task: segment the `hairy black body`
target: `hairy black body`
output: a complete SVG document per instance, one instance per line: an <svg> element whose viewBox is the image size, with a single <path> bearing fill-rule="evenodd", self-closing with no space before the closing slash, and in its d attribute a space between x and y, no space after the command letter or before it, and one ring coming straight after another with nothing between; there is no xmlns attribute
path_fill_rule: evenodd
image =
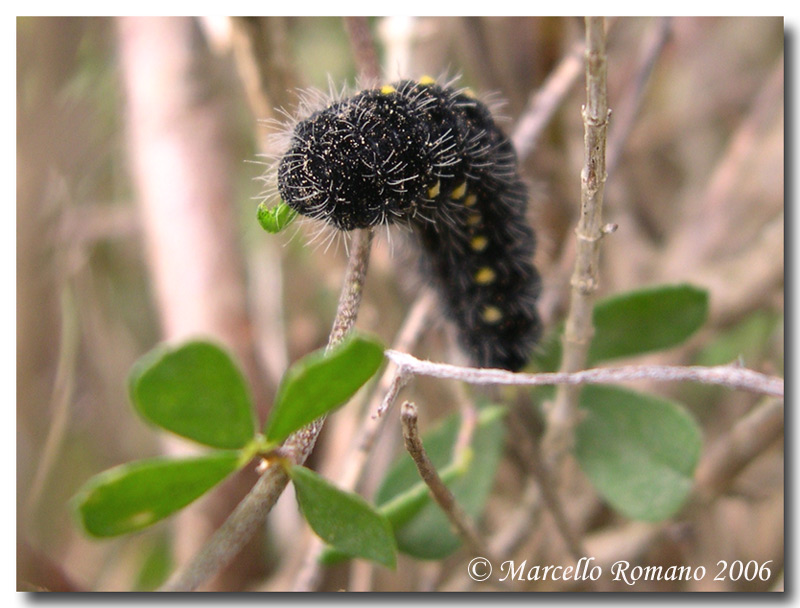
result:
<svg viewBox="0 0 800 608"><path fill-rule="evenodd" d="M540 289L540 278L532 263L536 239L525 218L528 191L518 175L516 157L510 142L495 123L487 107L467 93L437 85L431 79L416 81L403 81L377 89L370 89L332 104L297 125L288 150L278 167L278 188L283 199L299 213L322 220L342 230L402 222L412 226L424 251L424 270L438 288L449 315L458 326L460 342L479 366L519 370L525 365L542 329L535 305Z"/></svg>

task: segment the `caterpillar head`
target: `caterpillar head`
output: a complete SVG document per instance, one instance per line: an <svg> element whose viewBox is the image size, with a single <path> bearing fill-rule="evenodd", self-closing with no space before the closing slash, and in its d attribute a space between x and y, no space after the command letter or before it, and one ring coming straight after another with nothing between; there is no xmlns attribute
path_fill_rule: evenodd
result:
<svg viewBox="0 0 800 608"><path fill-rule="evenodd" d="M403 98L376 90L369 90L347 100L333 104L297 124L288 150L278 165L278 189L283 200L300 214L325 221L342 231L390 223L408 218L417 202L422 198L431 168L425 153L424 133L407 112L402 111Z"/></svg>

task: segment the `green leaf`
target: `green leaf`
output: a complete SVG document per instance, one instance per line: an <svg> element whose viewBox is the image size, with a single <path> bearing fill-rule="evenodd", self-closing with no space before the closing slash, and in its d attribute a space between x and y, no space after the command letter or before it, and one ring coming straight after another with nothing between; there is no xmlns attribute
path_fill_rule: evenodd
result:
<svg viewBox="0 0 800 608"><path fill-rule="evenodd" d="M597 490L613 507L628 517L649 521L660 521L673 515L681 508L692 486L694 473L701 451L701 432L694 420L680 404L651 396L615 387L599 386L586 386L581 393L580 404L586 414L576 430L576 456L582 468Z"/></svg>
<svg viewBox="0 0 800 608"><path fill-rule="evenodd" d="M253 407L243 375L226 352L215 344L197 340L174 346L162 345L141 358L133 367L129 381L131 399L138 412L147 420L179 435L205 445L226 449L242 448L255 437L255 423Z"/></svg>
<svg viewBox="0 0 800 608"><path fill-rule="evenodd" d="M302 466L293 466L290 470L290 476L294 485L299 505L306 520L317 535L326 542L342 552L355 557L361 557L394 568L396 564L396 546L389 521L361 497L355 494L343 492L312 471Z"/></svg>
<svg viewBox="0 0 800 608"><path fill-rule="evenodd" d="M589 352L587 365L610 359L631 356L663 349L681 344L704 324L708 314L708 292L686 284L661 286L629 292L611 297L598 302L594 309L593 318L595 333Z"/></svg>
<svg viewBox="0 0 800 608"><path fill-rule="evenodd" d="M297 430L344 404L371 378L383 362L383 346L375 340L355 334L327 354L321 349L306 356L291 366L284 376L265 429L267 441L278 443Z"/></svg>
<svg viewBox="0 0 800 608"><path fill-rule="evenodd" d="M121 465L99 474L88 481L73 500L79 520L88 534L97 537L111 537L142 529L168 516L189 504L237 469L242 464L239 453L232 451L224 451L182 460L158 458Z"/></svg>
<svg viewBox="0 0 800 608"><path fill-rule="evenodd" d="M678 345L694 333L705 322L708 312L708 295L706 291L689 285L667 285L623 293L598 301L594 308L593 321L595 332L588 356L587 366L605 360L635 355ZM548 333L537 346L530 362L538 372L556 372L561 365L563 323L556 330Z"/></svg>
<svg viewBox="0 0 800 608"><path fill-rule="evenodd" d="M503 449L505 431L502 419L506 409L499 407L487 407L481 411L478 424L473 437L472 448L473 457L465 473L447 484L459 504L470 517L477 519L481 515L492 486ZM395 531L399 550L417 558L437 560L448 556L460 546L462 540L453 532L450 522L435 502L428 501L406 523L402 523ZM439 428L423 436L423 444L433 464L444 479L444 471L452 459L452 454L460 424L460 416L450 416ZM419 475L411 458L405 453L386 476L376 495L376 503L382 508L388 506L397 496L414 488L419 482Z"/></svg>
<svg viewBox="0 0 800 608"><path fill-rule="evenodd" d="M266 231L273 234L278 233L288 226L297 217L297 212L282 201L273 207L269 207L263 202L258 205L257 212L257 219L262 228Z"/></svg>
<svg viewBox="0 0 800 608"><path fill-rule="evenodd" d="M143 548L145 552L144 558L133 586L133 591L153 591L166 582L173 567L173 562L169 534L160 534L152 543L144 544Z"/></svg>
<svg viewBox="0 0 800 608"><path fill-rule="evenodd" d="M380 506L377 511L387 518L393 530L397 530L418 514L420 510L432 501L428 486L420 479L416 484L409 489L397 495ZM448 486L456 479L465 473L467 469L466 463L452 464L439 472L441 480ZM326 565L332 565L348 559L347 555L327 545L320 555L319 562Z"/></svg>

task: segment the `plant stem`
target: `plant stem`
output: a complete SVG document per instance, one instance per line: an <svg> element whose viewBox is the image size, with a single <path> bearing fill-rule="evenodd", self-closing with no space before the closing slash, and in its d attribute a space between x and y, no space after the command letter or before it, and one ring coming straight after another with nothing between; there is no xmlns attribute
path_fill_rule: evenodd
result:
<svg viewBox="0 0 800 608"><path fill-rule="evenodd" d="M465 367L420 360L408 354L388 349L385 355L397 364L401 371L410 374L457 380L472 384L529 386L603 384L643 380L669 382L688 381L715 385L783 398L784 394L784 379L733 365L726 365L709 367L697 366L641 365L589 369L576 372L563 372L531 374L510 372L505 370Z"/></svg>
<svg viewBox="0 0 800 608"><path fill-rule="evenodd" d="M577 254L571 284L570 306L563 339L562 372L574 372L584 367L589 346L593 335L592 314L595 293L599 283L599 264L600 242L605 233L602 217L602 209L606 172L605 155L609 112L607 98L607 64L605 46L605 19L596 17L586 17L586 104L583 108L584 130L584 165L581 175L581 205L579 222L576 230L577 242ZM544 453L555 463L571 446L573 430L577 420L577 393L573 387L565 385L559 387L554 404L548 413L547 428L543 442Z"/></svg>
<svg viewBox="0 0 800 608"><path fill-rule="evenodd" d="M425 450L419 435L417 409L413 403L407 401L402 404L400 413L405 447L415 464L420 476L428 487L434 500L444 512L460 537L465 541L474 555L488 556L488 550L485 543L480 537L472 522L457 502L454 496L441 479Z"/></svg>
<svg viewBox="0 0 800 608"><path fill-rule="evenodd" d="M271 463L247 495L209 541L190 561L183 570L176 572L161 590L165 591L192 591L231 561L264 520L287 485L289 480L284 468L279 463ZM355 323L367 270L372 236L371 230L360 230L355 233L337 313L329 339L328 348L339 343ZM302 464L311 452L324 423L324 418L320 418L289 437L281 448L282 455L290 459L293 464Z"/></svg>

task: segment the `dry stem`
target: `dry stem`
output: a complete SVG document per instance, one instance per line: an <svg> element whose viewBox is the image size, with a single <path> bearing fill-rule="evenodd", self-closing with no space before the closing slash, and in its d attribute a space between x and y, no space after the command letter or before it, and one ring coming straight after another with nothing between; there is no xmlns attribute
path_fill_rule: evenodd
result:
<svg viewBox="0 0 800 608"><path fill-rule="evenodd" d="M605 22L603 18L586 18L586 78L587 102L583 109L585 133L584 166L581 176L582 187L580 220L576 230L577 242L577 255L571 282L572 286L569 313L566 321L563 344L562 372L573 372L583 367L593 334L592 315L594 296L599 284L599 245L604 233L602 218L602 207L606 173L605 157L606 137L609 113L607 99L605 36ZM577 392L567 385L559 387L554 404L548 415L548 424L542 447L548 457L556 460L570 447L577 416L576 406Z"/></svg>
<svg viewBox="0 0 800 608"><path fill-rule="evenodd" d="M464 367L421 360L408 354L388 349L385 355L400 366L400 370L410 374L457 380L471 384L527 386L605 384L643 380L666 382L694 382L710 384L783 398L784 394L784 379L733 365L726 365L709 367L699 366L639 365L590 369L574 372L563 372L531 374L510 372L505 370Z"/></svg>
<svg viewBox="0 0 800 608"><path fill-rule="evenodd" d="M421 477L428 487L433 498L443 511L457 532L470 548L471 552L476 555L488 556L488 550L485 543L480 537L473 523L457 502L454 496L441 479L426 452L419 435L417 409L413 403L406 401L402 406L400 415L403 429L403 435L406 448L413 460Z"/></svg>

